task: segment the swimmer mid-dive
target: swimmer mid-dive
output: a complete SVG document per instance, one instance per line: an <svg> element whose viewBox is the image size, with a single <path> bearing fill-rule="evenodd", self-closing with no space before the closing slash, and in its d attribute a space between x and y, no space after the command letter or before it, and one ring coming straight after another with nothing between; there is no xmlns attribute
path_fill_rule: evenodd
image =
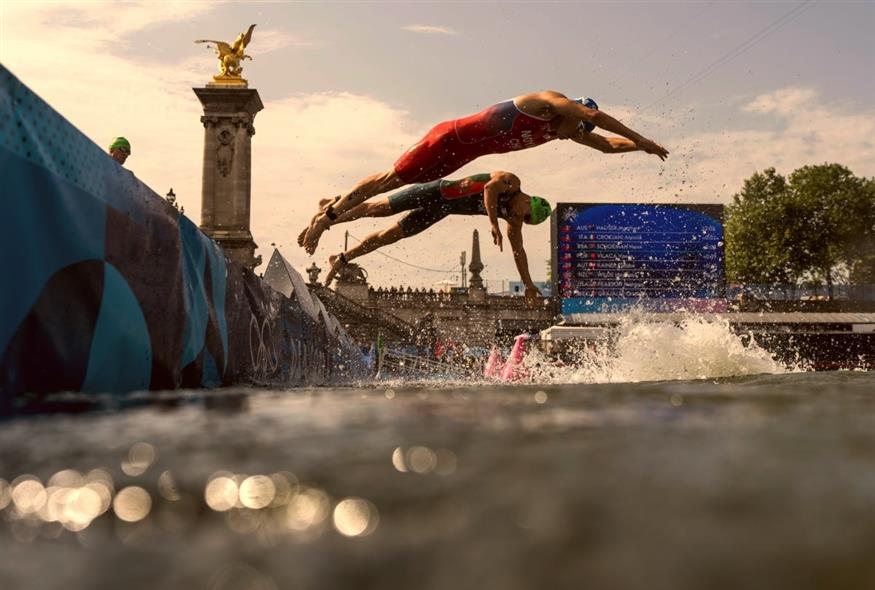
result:
<svg viewBox="0 0 875 590"><path fill-rule="evenodd" d="M503 238L498 222L499 217L507 221L507 235L521 279L525 286L526 301L533 304L541 294L530 277L526 253L523 247L522 224L538 224L550 217L551 207L545 199L522 193L518 176L508 172L496 171L491 173L478 174L458 180L438 180L409 187L391 195L360 204L337 217L334 223L342 223L365 217L385 217L408 211L398 222L386 229L372 233L358 245L345 252L329 257L330 269L324 281L327 287L343 265L354 259L379 248L417 234L451 214L468 215L488 215L494 243L503 251Z"/></svg>
<svg viewBox="0 0 875 590"><path fill-rule="evenodd" d="M423 139L407 150L395 163L392 169L363 179L348 193L320 203L320 208L298 238L298 243L310 254L314 253L322 233L347 212L373 196L410 184L430 182L450 174L480 156L519 150L537 146L555 139L568 139L605 153L622 153L640 150L664 160L670 154L665 148L637 133L602 111L592 99L571 99L556 91L544 91L523 95L492 106L474 115L440 123L430 130ZM592 132L595 126L623 137L605 137Z"/></svg>

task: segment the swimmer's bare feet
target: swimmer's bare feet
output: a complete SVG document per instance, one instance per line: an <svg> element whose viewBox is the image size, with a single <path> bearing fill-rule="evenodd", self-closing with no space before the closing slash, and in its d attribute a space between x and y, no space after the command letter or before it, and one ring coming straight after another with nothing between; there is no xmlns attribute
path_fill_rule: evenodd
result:
<svg viewBox="0 0 875 590"><path fill-rule="evenodd" d="M325 278L324 285L327 287L342 267L348 263L346 257L342 254L329 256L329 262L330 268Z"/></svg>
<svg viewBox="0 0 875 590"><path fill-rule="evenodd" d="M324 215L328 206L334 204L340 199L340 195L333 198L324 198L319 201L319 209L315 215L311 219L310 224L300 232L297 241L298 245L305 248L305 240L307 234L316 223L318 219ZM306 250L311 254L314 252ZM315 246L312 250L315 251Z"/></svg>
<svg viewBox="0 0 875 590"><path fill-rule="evenodd" d="M306 231L302 245L306 252L311 255L314 253L318 245L319 240L323 232L330 227L331 220L325 215L320 215Z"/></svg>

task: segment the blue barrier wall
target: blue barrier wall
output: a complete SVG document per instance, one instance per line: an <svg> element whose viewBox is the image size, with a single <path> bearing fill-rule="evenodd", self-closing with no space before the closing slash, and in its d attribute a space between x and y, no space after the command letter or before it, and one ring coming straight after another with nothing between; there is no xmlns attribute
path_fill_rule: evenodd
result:
<svg viewBox="0 0 875 590"><path fill-rule="evenodd" d="M170 205L110 157L0 65L0 206L0 267L4 275L0 291L0 396L61 391L117 392L217 386L238 383L312 384L359 376L363 369L361 354L340 326L320 313L315 317L303 309L298 301L273 291L251 272L226 259L220 247Z"/></svg>

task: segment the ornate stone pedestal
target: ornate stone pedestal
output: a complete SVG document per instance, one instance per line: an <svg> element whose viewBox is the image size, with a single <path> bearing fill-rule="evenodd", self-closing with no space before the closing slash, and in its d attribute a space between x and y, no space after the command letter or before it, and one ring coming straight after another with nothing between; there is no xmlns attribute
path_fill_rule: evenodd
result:
<svg viewBox="0 0 875 590"><path fill-rule="evenodd" d="M367 272L362 267L355 263L349 263L343 266L337 276L335 289L337 293L342 295L347 298L360 303L367 302L369 295L369 290L367 282Z"/></svg>
<svg viewBox="0 0 875 590"><path fill-rule="evenodd" d="M260 265L261 257L255 255L256 246L250 230L251 179L251 138L255 132L253 122L256 114L264 108L257 90L244 87L218 87L211 84L206 88L193 88L204 108L204 114L201 119L205 129L202 193L202 210L201 229L222 246L229 257L250 268Z"/></svg>

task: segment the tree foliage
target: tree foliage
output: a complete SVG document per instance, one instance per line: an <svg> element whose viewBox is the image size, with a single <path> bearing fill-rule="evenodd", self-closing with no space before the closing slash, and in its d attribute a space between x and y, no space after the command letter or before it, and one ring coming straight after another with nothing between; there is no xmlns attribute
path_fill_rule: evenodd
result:
<svg viewBox="0 0 875 590"><path fill-rule="evenodd" d="M756 173L745 181L742 189L727 208L725 225L727 279L733 282L798 284L804 282L826 283L829 287L838 282L864 283L875 282L875 180L856 176L847 168L837 163L801 167L785 178L772 168Z"/></svg>

